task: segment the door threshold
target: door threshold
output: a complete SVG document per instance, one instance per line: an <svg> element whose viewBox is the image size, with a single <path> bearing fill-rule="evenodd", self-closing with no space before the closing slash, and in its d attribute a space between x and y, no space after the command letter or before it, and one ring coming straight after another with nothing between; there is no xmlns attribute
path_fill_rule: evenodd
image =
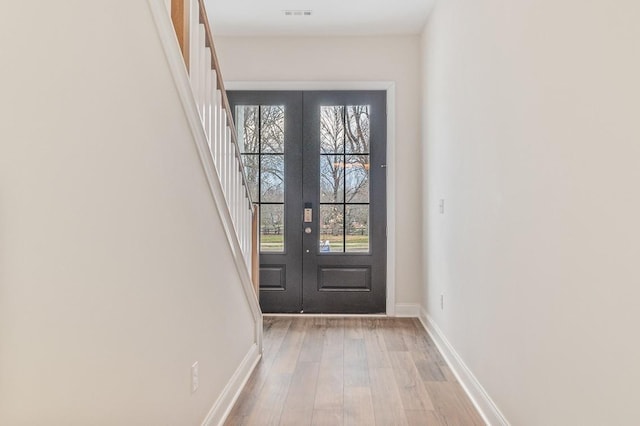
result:
<svg viewBox="0 0 640 426"><path fill-rule="evenodd" d="M384 318L389 317L386 313L376 314L338 314L330 313L326 314L310 313L262 313L263 317L305 317L309 318L314 317L330 317L339 318L343 317L356 318Z"/></svg>

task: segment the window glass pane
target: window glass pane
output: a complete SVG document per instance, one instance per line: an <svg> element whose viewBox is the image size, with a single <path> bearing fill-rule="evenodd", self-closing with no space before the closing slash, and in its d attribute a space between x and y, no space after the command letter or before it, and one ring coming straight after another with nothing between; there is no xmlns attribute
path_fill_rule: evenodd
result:
<svg viewBox="0 0 640 426"><path fill-rule="evenodd" d="M346 119L347 126L346 139L346 153L369 153L370 129L370 107L367 105L358 105L356 106L347 106Z"/></svg>
<svg viewBox="0 0 640 426"><path fill-rule="evenodd" d="M257 154L243 154L242 156L247 182L251 196L252 200L257 203L259 199L258 198L258 187L259 165L258 163L259 157Z"/></svg>
<svg viewBox="0 0 640 426"><path fill-rule="evenodd" d="M284 202L284 155L261 155L261 195L260 202Z"/></svg>
<svg viewBox="0 0 640 426"><path fill-rule="evenodd" d="M321 153L344 153L344 106L321 106L321 112L320 134L321 148Z"/></svg>
<svg viewBox="0 0 640 426"><path fill-rule="evenodd" d="M344 251L344 205L320 205L320 232L319 251L322 253L332 252L332 253Z"/></svg>
<svg viewBox="0 0 640 426"><path fill-rule="evenodd" d="M258 143L259 136L258 127L258 106L236 106L236 123L239 148L241 153L257 153L259 148Z"/></svg>
<svg viewBox="0 0 640 426"><path fill-rule="evenodd" d="M344 155L321 155L320 164L320 190L321 188L320 201L323 203L340 202L344 202L344 175L345 171L344 166Z"/></svg>
<svg viewBox="0 0 640 426"><path fill-rule="evenodd" d="M284 205L280 204L273 205L263 204L260 207L260 250L263 252L284 252L284 236L285 232L284 227Z"/></svg>
<svg viewBox="0 0 640 426"><path fill-rule="evenodd" d="M345 181L346 187L346 202L369 202L369 155L346 155L346 165L345 163L346 173Z"/></svg>
<svg viewBox="0 0 640 426"><path fill-rule="evenodd" d="M260 140L262 153L284 153L284 118L285 110L284 106L260 106L261 120L260 122L261 128Z"/></svg>
<svg viewBox="0 0 640 426"><path fill-rule="evenodd" d="M369 252L369 228L368 224L369 220L369 205L346 205L346 252Z"/></svg>

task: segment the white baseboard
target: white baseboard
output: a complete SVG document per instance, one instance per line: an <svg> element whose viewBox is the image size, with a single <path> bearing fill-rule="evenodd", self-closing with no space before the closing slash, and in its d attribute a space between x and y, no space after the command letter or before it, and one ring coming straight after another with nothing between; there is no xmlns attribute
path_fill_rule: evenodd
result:
<svg viewBox="0 0 640 426"><path fill-rule="evenodd" d="M253 344L237 369L225 387L217 400L203 422L201 426L222 426L229 414L251 374L260 359L261 355L257 344Z"/></svg>
<svg viewBox="0 0 640 426"><path fill-rule="evenodd" d="M395 317L404 317L419 318L420 316L421 307L420 304L412 303L397 303L395 306Z"/></svg>
<svg viewBox="0 0 640 426"><path fill-rule="evenodd" d="M504 426L509 426L509 423L503 415L479 382L447 339L444 334L423 308L420 307L419 318L423 326L431 337L450 368L467 394L487 425L495 426L499 425Z"/></svg>

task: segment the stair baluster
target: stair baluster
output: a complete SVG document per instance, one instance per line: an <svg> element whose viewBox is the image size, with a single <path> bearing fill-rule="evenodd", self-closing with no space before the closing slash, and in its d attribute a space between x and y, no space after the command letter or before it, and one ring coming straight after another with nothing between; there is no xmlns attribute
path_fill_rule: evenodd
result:
<svg viewBox="0 0 640 426"><path fill-rule="evenodd" d="M180 46L188 73L195 103L201 119L204 132L207 138L213 162L225 196L226 206L232 219L237 240L242 251L242 257L255 286L257 282L258 231L257 210L253 206L230 109L215 49L203 0L171 0L171 15L178 42Z"/></svg>

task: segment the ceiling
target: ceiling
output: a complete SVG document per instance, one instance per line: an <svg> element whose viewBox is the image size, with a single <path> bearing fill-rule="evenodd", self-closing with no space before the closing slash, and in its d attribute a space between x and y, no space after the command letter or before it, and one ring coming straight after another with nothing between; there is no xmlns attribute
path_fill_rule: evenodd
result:
<svg viewBox="0 0 640 426"><path fill-rule="evenodd" d="M206 0L206 6L214 34L229 36L333 36L356 35L387 35L418 34L422 29L435 0L292 0ZM312 10L311 16L285 16L285 10L301 11Z"/></svg>

